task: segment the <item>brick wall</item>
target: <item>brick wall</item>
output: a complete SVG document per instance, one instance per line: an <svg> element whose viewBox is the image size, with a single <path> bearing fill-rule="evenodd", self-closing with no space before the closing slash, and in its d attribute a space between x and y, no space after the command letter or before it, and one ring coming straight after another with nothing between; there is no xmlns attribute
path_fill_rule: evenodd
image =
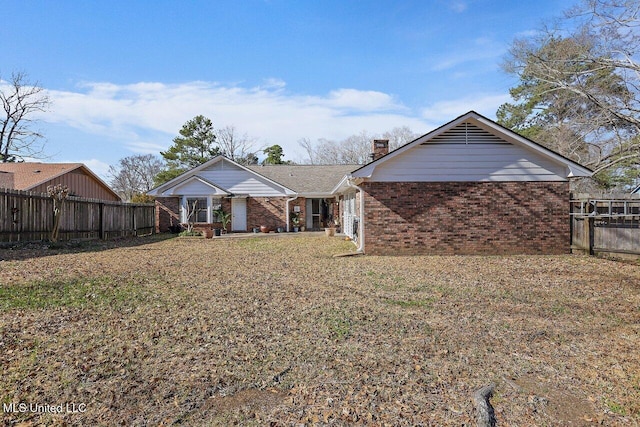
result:
<svg viewBox="0 0 640 427"><path fill-rule="evenodd" d="M568 253L570 249L569 200L569 186L567 182L416 182L412 183L382 182L369 182L361 185L365 195L365 250L367 254L549 254Z"/></svg>
<svg viewBox="0 0 640 427"><path fill-rule="evenodd" d="M155 199L156 232L168 232L171 225L176 225L180 223L180 197L159 197Z"/></svg>
<svg viewBox="0 0 640 427"><path fill-rule="evenodd" d="M261 197L247 198L247 226L250 230L255 227L259 227L264 225L274 230L278 227L283 227L286 231L286 198L278 197L271 197L267 198Z"/></svg>
<svg viewBox="0 0 640 427"><path fill-rule="evenodd" d="M156 232L168 232L171 225L177 225L181 223L180 208L180 197L159 197L155 199L156 211ZM198 223L194 228L197 230L216 228L221 228L223 223L217 222L213 223ZM223 212L231 212L231 200L227 198L223 198L221 201ZM228 224L227 229L230 230L231 224Z"/></svg>

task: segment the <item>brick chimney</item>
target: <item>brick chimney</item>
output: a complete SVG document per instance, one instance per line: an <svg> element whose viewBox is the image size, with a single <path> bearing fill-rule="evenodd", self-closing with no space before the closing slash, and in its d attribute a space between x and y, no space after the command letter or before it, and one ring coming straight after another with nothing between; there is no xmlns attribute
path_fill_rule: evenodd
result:
<svg viewBox="0 0 640 427"><path fill-rule="evenodd" d="M385 155L389 152L389 139L375 139L373 141L371 157L372 161L374 161Z"/></svg>

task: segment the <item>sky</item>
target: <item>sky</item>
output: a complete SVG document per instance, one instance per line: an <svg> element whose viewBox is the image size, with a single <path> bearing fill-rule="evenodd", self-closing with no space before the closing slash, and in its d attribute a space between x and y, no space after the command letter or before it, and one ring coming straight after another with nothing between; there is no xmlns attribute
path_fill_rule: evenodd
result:
<svg viewBox="0 0 640 427"><path fill-rule="evenodd" d="M210 118L216 128L229 126L255 140L255 149L280 144L287 160L302 161L306 154L297 142L303 138L340 140L365 131L373 136L403 125L422 135L472 109L494 120L498 106L510 100L508 90L518 82L500 68L514 39L532 34L545 22L560 16L574 2L554 0L525 1L507 0L359 0L234 0L230 1L106 0L0 0L4 24L0 25L0 79L7 80L13 71L21 71L46 90L52 100L50 110L38 116L37 128L46 136L42 162L83 162L108 182L108 168L124 157L167 150L185 122L200 114Z"/></svg>

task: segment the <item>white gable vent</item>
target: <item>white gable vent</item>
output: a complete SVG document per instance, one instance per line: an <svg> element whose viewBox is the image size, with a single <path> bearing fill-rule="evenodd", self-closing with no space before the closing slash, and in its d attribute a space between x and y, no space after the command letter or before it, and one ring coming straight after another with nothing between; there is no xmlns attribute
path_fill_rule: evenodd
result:
<svg viewBox="0 0 640 427"><path fill-rule="evenodd" d="M462 123L457 126L431 139L427 142L420 144L422 145L447 144L460 144L507 145L511 145L510 143L483 129L469 123Z"/></svg>

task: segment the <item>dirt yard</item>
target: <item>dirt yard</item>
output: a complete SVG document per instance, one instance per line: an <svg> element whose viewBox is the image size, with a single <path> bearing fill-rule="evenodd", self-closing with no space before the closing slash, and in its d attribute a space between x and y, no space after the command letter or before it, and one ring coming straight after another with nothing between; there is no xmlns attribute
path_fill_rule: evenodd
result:
<svg viewBox="0 0 640 427"><path fill-rule="evenodd" d="M0 384L4 425L349 425L475 425L473 391L494 382L493 404L499 426L535 426L640 425L640 265L578 256L448 257L331 257L354 249L352 244L336 238L301 234L279 238L213 239L153 238L51 249L37 245L0 250Z"/></svg>

